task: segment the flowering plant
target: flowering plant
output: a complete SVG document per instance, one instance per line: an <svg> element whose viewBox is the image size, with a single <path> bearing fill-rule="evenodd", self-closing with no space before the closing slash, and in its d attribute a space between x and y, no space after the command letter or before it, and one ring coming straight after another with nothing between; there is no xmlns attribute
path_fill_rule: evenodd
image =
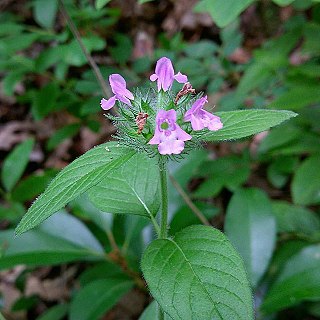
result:
<svg viewBox="0 0 320 320"><path fill-rule="evenodd" d="M133 92L128 90L125 79L119 74L110 75L109 82L114 95L108 99L104 98L100 101L103 110L115 109L113 115L107 115L117 128L116 138L119 142L110 142L93 148L62 170L43 193L32 205L15 230L18 235L36 226L74 199L86 193L92 203L102 211L115 214L119 213L145 216L154 227L154 239L150 242L143 255L141 262L141 270L148 287L157 304L157 314L150 317L154 319L164 319L165 313L168 318L177 319L253 319L252 299L250 286L242 260L225 235L211 226L196 225L188 227L175 234L174 238L168 237L168 161L180 159L188 154L191 149L200 148L202 143L240 139L268 129L296 115L288 111L260 110L247 110L220 112L215 115L205 109L208 97L196 93L186 76L179 72L175 74L172 62L164 56L156 64L155 73L149 77L152 82L157 81L157 88L137 89ZM180 90L174 91L173 86L174 80L181 84ZM136 274L130 274L137 280ZM141 285L141 279L135 283Z"/></svg>

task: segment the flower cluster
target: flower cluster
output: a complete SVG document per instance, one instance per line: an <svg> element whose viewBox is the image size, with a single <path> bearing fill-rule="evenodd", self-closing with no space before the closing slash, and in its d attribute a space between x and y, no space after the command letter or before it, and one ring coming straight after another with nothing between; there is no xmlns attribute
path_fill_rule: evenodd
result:
<svg viewBox="0 0 320 320"><path fill-rule="evenodd" d="M110 74L109 81L114 96L107 100L103 98L101 102L102 109L107 110L111 109L115 104L117 99L120 103L120 110L123 117L122 122L132 123L125 126L127 134L141 143L152 145L158 145L158 150L161 155L172 155L181 154L185 147L185 142L193 139L192 133L206 128L211 131L215 131L222 129L223 125L219 117L210 113L203 108L207 102L207 96L199 97L194 101L193 95L195 92L188 80L187 76L179 72L175 74L172 62L167 57L163 57L157 61L154 75L149 76L151 81L157 81L157 85L158 93L155 97L156 101L153 104L148 97L144 99L136 93L136 98L126 87L126 81L120 74ZM185 85L176 95L173 100L171 90L174 80ZM131 127L138 127L138 131L132 131Z"/></svg>

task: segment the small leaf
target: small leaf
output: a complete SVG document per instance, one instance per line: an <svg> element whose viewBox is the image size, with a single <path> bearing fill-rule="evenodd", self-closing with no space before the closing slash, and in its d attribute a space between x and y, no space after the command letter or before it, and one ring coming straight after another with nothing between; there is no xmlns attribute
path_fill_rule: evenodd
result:
<svg viewBox="0 0 320 320"><path fill-rule="evenodd" d="M280 6L286 6L292 3L293 2L295 1L293 0L274 0L272 1Z"/></svg>
<svg viewBox="0 0 320 320"><path fill-rule="evenodd" d="M159 189L159 170L156 160L150 158L140 153L134 156L122 167L112 172L96 186L91 189L88 194L91 202L98 208L103 211L113 213L143 215L149 217L156 214L160 206Z"/></svg>
<svg viewBox="0 0 320 320"><path fill-rule="evenodd" d="M74 298L71 303L70 310L70 320L96 320L100 319L103 314L112 308L124 294L128 292L133 286L133 282L130 280L126 280L117 278L113 279L112 278L108 279L102 279L96 280L92 282L84 287L78 292Z"/></svg>
<svg viewBox="0 0 320 320"><path fill-rule="evenodd" d="M318 86L310 85L311 86L299 85L301 86L294 87L277 98L270 104L269 103L268 108L274 109L278 109L283 108L293 110L298 110L311 105L320 103L320 97L319 90Z"/></svg>
<svg viewBox="0 0 320 320"><path fill-rule="evenodd" d="M74 123L63 127L55 132L49 139L47 143L47 149L50 151L54 149L55 148L66 139L69 138L71 138L77 134L81 126L79 123Z"/></svg>
<svg viewBox="0 0 320 320"><path fill-rule="evenodd" d="M29 157L34 145L34 139L28 139L14 148L12 152L8 155L4 161L1 172L1 176L2 182L7 191L11 191L14 186L22 175L29 161Z"/></svg>
<svg viewBox="0 0 320 320"><path fill-rule="evenodd" d="M46 221L37 229L31 231L15 238L13 230L7 230L0 232L0 239L2 255L0 261L0 269L6 269L14 266L18 264L24 264L34 266L38 266L65 263L77 260L94 259L104 259L104 250L100 244L83 223L74 217L64 212L60 212L56 215L51 217Z"/></svg>
<svg viewBox="0 0 320 320"><path fill-rule="evenodd" d="M225 223L225 230L226 234L243 258L253 286L256 286L258 282L266 270L272 256L276 238L276 225L274 216L272 210L271 203L265 193L257 189L248 189L235 192L228 205Z"/></svg>
<svg viewBox="0 0 320 320"><path fill-rule="evenodd" d="M98 10L102 9L105 5L109 3L111 0L96 0L95 2L95 6L97 10Z"/></svg>
<svg viewBox="0 0 320 320"><path fill-rule="evenodd" d="M269 291L262 305L262 311L268 314L296 305L305 300L320 300L320 244L307 246L306 247L289 259L279 277Z"/></svg>
<svg viewBox="0 0 320 320"><path fill-rule="evenodd" d="M237 16L251 4L255 0L230 0L226 1L222 0L202 0L197 4L195 8L197 12L205 12L210 14L213 20L220 28L224 27L237 18Z"/></svg>
<svg viewBox="0 0 320 320"><path fill-rule="evenodd" d="M312 211L302 207L298 206L292 205L284 201L273 201L273 212L277 220L277 227L279 232L290 232L303 234L310 235L320 231L320 218Z"/></svg>
<svg viewBox="0 0 320 320"><path fill-rule="evenodd" d="M65 206L69 202L96 185L114 170L122 165L132 157L134 153L131 149L119 146L114 142L110 142L91 149L83 155L74 161L61 171L51 183L45 191L32 205L17 227L15 232L18 234L25 232L34 227ZM109 151L105 150L107 146Z"/></svg>
<svg viewBox="0 0 320 320"><path fill-rule="evenodd" d="M223 234L212 227L200 226L191 226L176 234L174 240L168 239L159 239L152 242L147 248L142 258L141 267L151 293L166 313L173 319L185 320L198 318L207 319L234 319L253 320L252 300L250 288L241 258Z"/></svg>
<svg viewBox="0 0 320 320"><path fill-rule="evenodd" d="M58 1L56 0L35 0L34 3L34 17L37 23L44 28L52 28L55 21L56 16L58 8Z"/></svg>
<svg viewBox="0 0 320 320"><path fill-rule="evenodd" d="M205 133L195 133L201 140L208 141L219 141L234 140L247 137L266 130L298 115L295 113L290 111L266 110L256 110L244 110L225 112L217 112L216 115L220 117L223 124L223 129L216 131L205 131Z"/></svg>
<svg viewBox="0 0 320 320"><path fill-rule="evenodd" d="M23 202L29 200L33 200L39 193L43 192L50 182L54 177L58 171L51 169L45 171L40 174L36 174L28 176L27 178L19 182L19 183L14 189L12 193L12 199L16 201Z"/></svg>
<svg viewBox="0 0 320 320"><path fill-rule="evenodd" d="M34 117L36 120L40 120L50 113L50 112L54 110L56 106L56 101L60 92L58 84L54 82L51 82L39 90L35 92L35 94L33 98L32 107L32 113Z"/></svg>
<svg viewBox="0 0 320 320"><path fill-rule="evenodd" d="M66 304L59 304L54 306L49 309L36 319L37 320L59 320L63 319L66 315L68 311L68 305Z"/></svg>
<svg viewBox="0 0 320 320"><path fill-rule="evenodd" d="M294 202L294 203L302 205L320 204L320 172L319 168L320 162L320 156L312 156L304 161L298 168L294 176L291 186L291 190Z"/></svg>

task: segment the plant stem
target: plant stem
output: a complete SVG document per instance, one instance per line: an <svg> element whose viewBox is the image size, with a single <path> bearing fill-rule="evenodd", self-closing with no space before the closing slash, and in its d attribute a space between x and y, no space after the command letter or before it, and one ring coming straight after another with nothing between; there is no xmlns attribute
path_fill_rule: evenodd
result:
<svg viewBox="0 0 320 320"><path fill-rule="evenodd" d="M168 211L168 192L167 171L167 164L163 164L161 168L160 169L160 174L161 194L162 203L161 210L161 219L160 230L160 234L159 239L163 239L167 238L167 231L168 225L167 227Z"/></svg>
<svg viewBox="0 0 320 320"><path fill-rule="evenodd" d="M175 188L181 196L185 202L195 215L198 217L201 222L205 225L211 226L211 225L207 219L203 214L194 204L190 198L187 194L183 189L176 179L171 175L169 176L172 183Z"/></svg>
<svg viewBox="0 0 320 320"><path fill-rule="evenodd" d="M99 83L103 93L106 98L111 96L111 92L110 90L107 86L105 81L104 80L99 68L90 54L87 50L82 41L81 36L78 30L67 11L67 10L62 0L59 1L60 5L60 10L63 16L67 22L73 35L77 41L81 49L87 60L93 71L98 82ZM116 105L115 107L108 111L113 115L117 115L116 109Z"/></svg>

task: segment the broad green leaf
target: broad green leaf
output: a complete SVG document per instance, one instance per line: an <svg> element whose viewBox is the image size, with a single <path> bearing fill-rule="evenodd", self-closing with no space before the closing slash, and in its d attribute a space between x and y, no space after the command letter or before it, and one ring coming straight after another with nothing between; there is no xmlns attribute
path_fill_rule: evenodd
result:
<svg viewBox="0 0 320 320"><path fill-rule="evenodd" d="M34 17L36 21L41 27L48 28L52 28L55 20L58 8L58 0L35 0L34 3Z"/></svg>
<svg viewBox="0 0 320 320"><path fill-rule="evenodd" d="M299 167L296 172L293 179L291 186L291 190L294 202L294 203L302 205L320 204L320 172L319 168L320 164L320 156L312 156L304 161Z"/></svg>
<svg viewBox="0 0 320 320"><path fill-rule="evenodd" d="M38 228L15 238L13 230L7 230L0 232L0 239L2 254L0 261L0 269L4 269L12 267L18 264L23 264L35 266L57 264L69 262L77 260L94 259L104 259L104 250L100 244L82 222L67 213L60 212L56 215L51 217Z"/></svg>
<svg viewBox="0 0 320 320"><path fill-rule="evenodd" d="M215 114L220 117L223 124L223 129L216 131L205 131L205 133L195 133L201 140L208 141L221 141L241 139L266 130L298 115L296 113L289 111L267 110L260 110L242 110L226 112L219 112Z"/></svg>
<svg viewBox="0 0 320 320"><path fill-rule="evenodd" d="M320 218L312 211L302 207L298 206L292 205L284 201L274 201L272 208L277 221L277 228L279 232L287 232L300 233L310 235L320 231Z"/></svg>
<svg viewBox="0 0 320 320"><path fill-rule="evenodd" d="M95 3L95 5L96 9L100 10L101 9L112 0L96 0Z"/></svg>
<svg viewBox="0 0 320 320"><path fill-rule="evenodd" d="M276 227L275 218L272 211L271 203L265 193L258 189L244 189L235 192L228 205L225 223L225 230L226 234L243 258L253 286L256 286L266 270L271 259L276 239Z"/></svg>
<svg viewBox="0 0 320 320"><path fill-rule="evenodd" d="M37 320L59 320L63 319L66 315L68 311L68 305L66 304L58 304L49 309L36 319Z"/></svg>
<svg viewBox="0 0 320 320"><path fill-rule="evenodd" d="M69 202L78 196L84 193L104 179L113 171L128 161L134 154L133 150L119 145L115 142L110 142L96 147L90 150L63 169L50 184L43 194L35 201L21 221L16 230L17 235L25 232L39 224L54 213L65 206Z"/></svg>
<svg viewBox="0 0 320 320"><path fill-rule="evenodd" d="M121 297L129 291L133 286L133 281L116 278L115 279L110 278L111 279L104 279L96 280L92 282L84 287L78 292L74 298L71 303L70 310L70 320L96 320L100 319L103 314L109 310L119 301Z"/></svg>
<svg viewBox="0 0 320 320"><path fill-rule="evenodd" d="M185 320L198 318L207 319L234 319L253 320L252 296L242 260L225 236L219 231L211 227L203 226L191 226L176 234L175 239L159 239L152 242L146 250L142 259L141 267L151 293L167 314L173 319Z"/></svg>
<svg viewBox="0 0 320 320"><path fill-rule="evenodd" d="M237 16L249 6L255 0L230 0L226 1L222 0L202 0L196 5L195 10L198 12L208 12L211 16L213 20L220 28L224 27L237 18Z"/></svg>
<svg viewBox="0 0 320 320"><path fill-rule="evenodd" d="M139 318L139 320L153 320L158 319L158 306L156 302L157 301L152 301L143 312ZM164 320L168 320L173 319L166 314L164 316Z"/></svg>
<svg viewBox="0 0 320 320"><path fill-rule="evenodd" d="M266 313L272 313L296 305L305 300L320 300L320 244L315 245L311 245L303 249L298 253L289 259L279 277L269 291L262 305L262 311Z"/></svg>
<svg viewBox="0 0 320 320"><path fill-rule="evenodd" d="M159 177L159 170L156 160L150 158L140 153L135 155L122 167L112 172L107 176L97 185L88 192L89 198L96 207L105 212L125 214L135 214L149 217L156 214L160 206Z"/></svg>
<svg viewBox="0 0 320 320"><path fill-rule="evenodd" d="M7 191L11 191L14 186L22 175L29 161L29 157L34 145L34 139L28 139L14 148L12 152L8 155L4 161L1 172L1 176L2 182Z"/></svg>

